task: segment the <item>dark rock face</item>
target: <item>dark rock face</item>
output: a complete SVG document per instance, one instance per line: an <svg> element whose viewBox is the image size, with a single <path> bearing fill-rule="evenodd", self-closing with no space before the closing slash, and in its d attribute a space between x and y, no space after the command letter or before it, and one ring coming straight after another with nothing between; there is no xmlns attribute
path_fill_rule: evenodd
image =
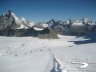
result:
<svg viewBox="0 0 96 72"><path fill-rule="evenodd" d="M0 30L3 30L7 28L9 29L9 25L11 28L15 28L17 25L15 19L12 14L11 10L10 10L4 14L3 13L0 17Z"/></svg>
<svg viewBox="0 0 96 72"><path fill-rule="evenodd" d="M49 34L50 32L51 31L47 28L43 29L45 30L37 31L33 29L35 28L23 29L17 29L15 30L10 28L12 27L9 26L7 27L3 30L0 30L0 35L3 36L36 36L45 34Z"/></svg>
<svg viewBox="0 0 96 72"><path fill-rule="evenodd" d="M8 10L8 13L6 13L6 17L9 19L11 16L11 10Z"/></svg>
<svg viewBox="0 0 96 72"><path fill-rule="evenodd" d="M15 30L13 28L12 30L10 26L7 26L5 29L1 30L0 31L0 35L3 36L14 36L15 34Z"/></svg>
<svg viewBox="0 0 96 72"><path fill-rule="evenodd" d="M40 31L34 30L33 26L32 28L26 30L26 32L21 36L36 36L45 34L49 34L50 32L51 31L47 28L45 28L45 29Z"/></svg>

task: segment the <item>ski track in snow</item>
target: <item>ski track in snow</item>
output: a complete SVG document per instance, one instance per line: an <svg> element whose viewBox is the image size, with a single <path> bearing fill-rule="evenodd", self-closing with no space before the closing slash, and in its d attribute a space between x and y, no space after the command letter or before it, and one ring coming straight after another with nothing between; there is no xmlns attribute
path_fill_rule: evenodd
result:
<svg viewBox="0 0 96 72"><path fill-rule="evenodd" d="M66 68L64 67L63 63L59 62L61 61L55 57L54 56L53 54L53 67L51 71L52 72L67 72Z"/></svg>

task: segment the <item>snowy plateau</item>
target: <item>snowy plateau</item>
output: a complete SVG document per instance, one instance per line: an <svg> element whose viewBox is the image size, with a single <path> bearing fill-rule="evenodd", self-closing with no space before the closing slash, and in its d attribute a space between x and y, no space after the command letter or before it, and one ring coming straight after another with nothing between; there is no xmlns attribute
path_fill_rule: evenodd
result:
<svg viewBox="0 0 96 72"><path fill-rule="evenodd" d="M96 44L93 40L93 43L89 38L87 39L85 37L81 37L71 36L58 35L59 39L41 39L33 37L0 37L0 72L96 72ZM75 41L79 42L80 40L80 44L76 44ZM86 40L90 40L89 41L89 43L86 42ZM85 43L86 44L82 44L84 41Z"/></svg>

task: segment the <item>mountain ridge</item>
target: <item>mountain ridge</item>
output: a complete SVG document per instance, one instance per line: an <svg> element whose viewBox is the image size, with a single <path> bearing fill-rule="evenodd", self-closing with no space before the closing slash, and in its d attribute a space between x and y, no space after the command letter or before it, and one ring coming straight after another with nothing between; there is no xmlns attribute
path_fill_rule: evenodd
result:
<svg viewBox="0 0 96 72"><path fill-rule="evenodd" d="M50 32L52 32L51 34L53 33L54 35L54 32L56 36L56 34L69 35L77 35L75 36L86 34L93 32L96 32L96 22L88 19L89 18L83 18L80 20L72 20L71 18L68 20L63 21L61 20L52 19L46 22L41 22L35 23L32 21L30 21L26 19L23 17L20 18L16 16L17 15L10 10L7 11L9 12L3 13L0 17L0 35L3 36L35 36L39 35L50 34ZM46 31L46 28L49 32L46 33L45 29ZM44 31L43 33L41 32ZM26 33L27 32L29 33Z"/></svg>

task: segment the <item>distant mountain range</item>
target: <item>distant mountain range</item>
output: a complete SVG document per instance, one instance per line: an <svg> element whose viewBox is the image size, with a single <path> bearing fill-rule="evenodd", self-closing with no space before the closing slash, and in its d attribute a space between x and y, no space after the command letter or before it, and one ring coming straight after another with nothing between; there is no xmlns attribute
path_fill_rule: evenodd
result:
<svg viewBox="0 0 96 72"><path fill-rule="evenodd" d="M96 22L92 20L86 19L88 18L83 18L80 20L74 20L70 19L65 21L52 19L47 22L41 22L35 23L32 21L28 20L23 17L20 18L15 15L15 13L14 13L9 10L9 11L0 15L0 35L3 36L26 36L45 37L52 38L50 37L55 38L53 37L57 38L56 34L57 36L57 34L72 35L81 35L89 33L96 32Z"/></svg>

